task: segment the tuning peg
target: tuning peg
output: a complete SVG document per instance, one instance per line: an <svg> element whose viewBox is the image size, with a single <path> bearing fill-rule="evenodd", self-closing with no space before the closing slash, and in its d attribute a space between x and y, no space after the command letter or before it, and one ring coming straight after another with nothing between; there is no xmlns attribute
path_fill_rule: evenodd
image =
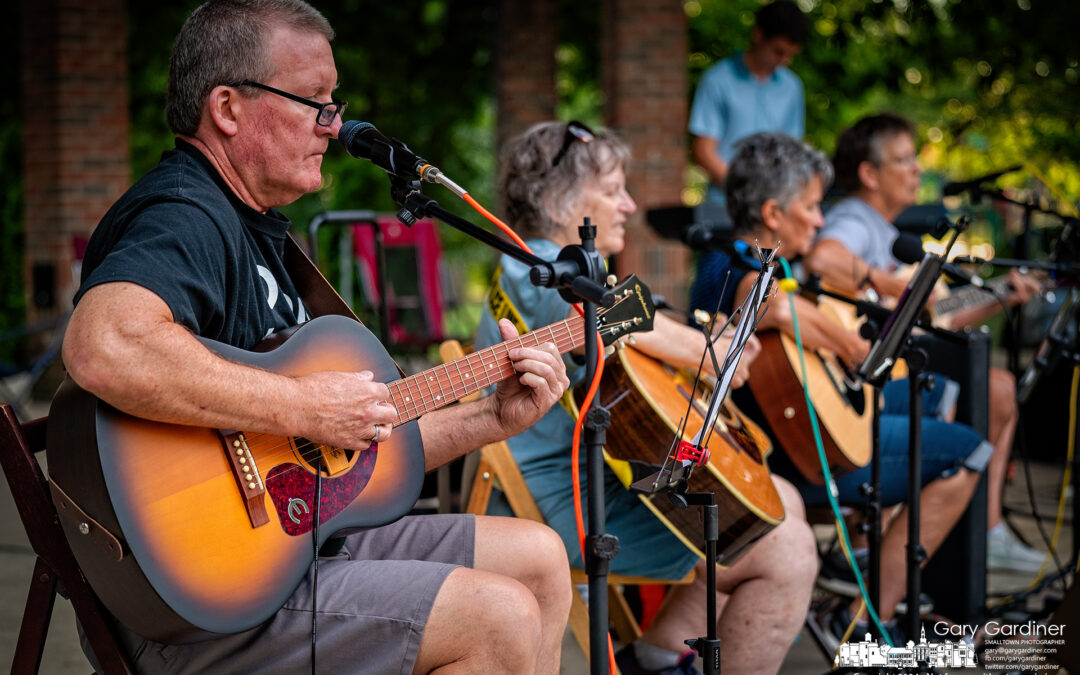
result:
<svg viewBox="0 0 1080 675"><path fill-rule="evenodd" d="M701 309L695 309L693 315L693 320L697 325L702 326L708 324L711 319L709 313Z"/></svg>
<svg viewBox="0 0 1080 675"><path fill-rule="evenodd" d="M608 288L612 288L616 285L618 280L616 276L610 273L606 278L605 282Z"/></svg>

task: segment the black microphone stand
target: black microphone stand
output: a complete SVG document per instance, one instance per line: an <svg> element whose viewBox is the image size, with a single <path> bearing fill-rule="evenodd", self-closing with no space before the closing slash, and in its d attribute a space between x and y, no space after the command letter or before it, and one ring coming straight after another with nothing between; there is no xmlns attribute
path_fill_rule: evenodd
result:
<svg viewBox="0 0 1080 675"><path fill-rule="evenodd" d="M908 537L906 561L906 603L905 628L910 640L919 634L920 623L921 567L928 557L920 541L920 511L922 447L922 392L933 387L933 376L924 372L927 359L926 351L914 346L910 333L915 326L938 335L948 334L922 320L922 309L944 262L942 258L928 256L924 260L933 269L916 276L928 281L919 285L913 281L899 306L892 313L873 303L856 300L823 289L813 281L803 287L811 292L832 297L856 306L860 314L866 314L869 329L863 336L875 341L874 347L858 373L873 389L871 482L861 486L860 490L868 499L863 511L869 519L868 538L870 577L868 593L870 602L880 611L881 522L880 453L880 405L881 393L890 378L892 364L902 357L908 365L909 404ZM865 672L865 666L846 666L830 672ZM938 672L924 663L918 663L918 672Z"/></svg>
<svg viewBox="0 0 1080 675"><path fill-rule="evenodd" d="M596 230L587 216L578 231L583 244L563 247L555 262L546 261L482 229L446 210L419 191L419 182L391 175L391 195L401 208L397 215L400 221L410 226L422 217L431 216L488 245L530 266L530 279L534 285L556 289L568 303L582 302L584 312L584 333L586 368L586 381L590 381L595 373L599 350L597 342L597 305L611 307L615 301L614 293L601 284L606 275L604 260L594 246ZM611 412L594 402L588 411L583 411L587 454L588 527L584 556L589 592L590 672L594 675L608 675L608 629L607 582L611 561L619 550L618 538L604 531L605 522L603 446Z"/></svg>

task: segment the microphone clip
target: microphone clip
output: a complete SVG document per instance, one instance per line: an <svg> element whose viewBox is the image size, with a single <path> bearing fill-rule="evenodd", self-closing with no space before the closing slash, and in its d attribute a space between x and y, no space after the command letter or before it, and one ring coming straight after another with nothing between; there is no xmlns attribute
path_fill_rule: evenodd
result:
<svg viewBox="0 0 1080 675"><path fill-rule="evenodd" d="M417 221L428 215L428 207L435 202L422 193L419 179L388 173L391 186L391 197L400 207L396 214L397 219L408 227L412 227Z"/></svg>
<svg viewBox="0 0 1080 675"><path fill-rule="evenodd" d="M935 239L940 239L947 235L951 229L958 235L966 230L969 226L972 220L970 215L964 214L959 217L955 222L951 221L947 216L943 215L939 218L931 232L931 236Z"/></svg>

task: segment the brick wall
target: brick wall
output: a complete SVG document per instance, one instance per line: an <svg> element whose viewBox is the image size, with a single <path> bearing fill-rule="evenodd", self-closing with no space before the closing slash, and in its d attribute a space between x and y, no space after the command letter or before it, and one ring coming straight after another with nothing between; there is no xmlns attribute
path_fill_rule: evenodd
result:
<svg viewBox="0 0 1080 675"><path fill-rule="evenodd" d="M73 237L88 235L105 211L129 184L129 132L125 0L39 0L23 3L20 35L25 186L26 280L30 320L68 308L77 280L71 277L75 251ZM39 288L51 278L56 292L52 307L35 307L33 281L36 276Z"/></svg>
<svg viewBox="0 0 1080 675"><path fill-rule="evenodd" d="M497 147L501 148L504 142L536 123L554 119L557 100L555 85L555 52L558 36L558 20L555 0L500 0L497 45Z"/></svg>
<svg viewBox="0 0 1080 675"><path fill-rule="evenodd" d="M633 163L629 177L629 190L640 208L628 225L627 247L618 258L616 265L620 275L635 271L656 293L664 294L675 306L686 306L689 254L683 245L659 240L645 222L644 214L648 208L680 204L686 162L687 80L687 25L682 3L669 0L604 0L602 69L605 95L605 118L608 125L620 133L633 149Z"/></svg>

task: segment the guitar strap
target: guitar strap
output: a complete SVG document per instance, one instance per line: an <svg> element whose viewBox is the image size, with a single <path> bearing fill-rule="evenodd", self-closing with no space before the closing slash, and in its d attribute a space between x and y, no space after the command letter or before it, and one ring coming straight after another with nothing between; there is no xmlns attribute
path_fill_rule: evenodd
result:
<svg viewBox="0 0 1080 675"><path fill-rule="evenodd" d="M532 330L525 322L520 313L507 294L501 286L502 265L496 268L491 282L487 300L488 309L496 323L503 318L508 319L521 335ZM571 417L577 419L577 408L573 400L572 390L567 388L559 402Z"/></svg>
<svg viewBox="0 0 1080 675"><path fill-rule="evenodd" d="M307 308L312 316L339 315L350 318L362 323L349 306L325 278L290 233L286 237L283 255L283 263Z"/></svg>
<svg viewBox="0 0 1080 675"><path fill-rule="evenodd" d="M290 232L285 241L283 256L283 263L311 316L338 315L353 319L363 326L362 322L311 260ZM395 362L395 366L402 377L406 375L403 369ZM388 349L387 345L382 346Z"/></svg>

